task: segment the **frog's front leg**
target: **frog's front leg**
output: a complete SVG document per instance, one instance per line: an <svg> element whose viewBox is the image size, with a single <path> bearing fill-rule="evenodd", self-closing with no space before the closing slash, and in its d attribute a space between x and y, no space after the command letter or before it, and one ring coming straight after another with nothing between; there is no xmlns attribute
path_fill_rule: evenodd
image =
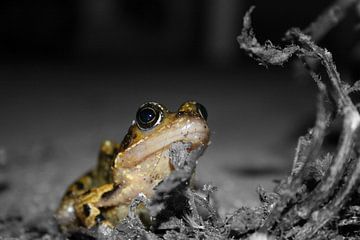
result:
<svg viewBox="0 0 360 240"><path fill-rule="evenodd" d="M124 189L119 185L109 184L105 184L99 187L95 188L79 197L75 204L75 212L80 224L88 228L90 228L100 224L106 227L112 227L123 220L129 213L134 218L135 211L145 222L149 222L147 212L144 207L146 207L148 200L146 196L143 193L135 195L134 189L130 191L132 196L129 196L130 186ZM114 196L118 196L115 199Z"/></svg>

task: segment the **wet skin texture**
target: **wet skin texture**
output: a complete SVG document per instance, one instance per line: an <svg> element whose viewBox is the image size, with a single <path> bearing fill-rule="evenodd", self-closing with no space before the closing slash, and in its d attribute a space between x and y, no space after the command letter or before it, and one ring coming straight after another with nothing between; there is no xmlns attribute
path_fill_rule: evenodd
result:
<svg viewBox="0 0 360 240"><path fill-rule="evenodd" d="M130 127L121 144L110 141L104 141L100 148L97 166L70 185L67 190L56 213L56 217L61 227L65 231L70 228L82 226L90 228L102 223L112 228L127 216L129 204L140 192L150 199L153 195L155 187L175 169L169 158L170 145L178 141L191 143L190 151L201 146L206 148L209 142L210 132L206 121L207 115L205 107L193 101L188 101L181 105L177 112L171 112L162 105L154 102L144 103L138 110L135 120ZM146 210L141 207L137 210L139 214L146 214Z"/></svg>

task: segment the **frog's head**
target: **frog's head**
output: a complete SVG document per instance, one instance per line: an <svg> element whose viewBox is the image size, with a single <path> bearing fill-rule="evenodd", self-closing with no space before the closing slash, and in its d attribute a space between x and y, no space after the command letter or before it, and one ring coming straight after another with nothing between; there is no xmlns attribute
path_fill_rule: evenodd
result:
<svg viewBox="0 0 360 240"><path fill-rule="evenodd" d="M160 154L164 157L164 153L168 152L172 144L176 142L183 142L190 143L192 149L200 147L206 148L209 142L210 132L207 123L207 112L204 106L194 101L189 101L182 104L176 112L171 112L161 104L154 102L148 102L140 106L136 115L136 119L131 126L121 145L120 151L115 159L114 168L117 169L132 168L143 162Z"/></svg>

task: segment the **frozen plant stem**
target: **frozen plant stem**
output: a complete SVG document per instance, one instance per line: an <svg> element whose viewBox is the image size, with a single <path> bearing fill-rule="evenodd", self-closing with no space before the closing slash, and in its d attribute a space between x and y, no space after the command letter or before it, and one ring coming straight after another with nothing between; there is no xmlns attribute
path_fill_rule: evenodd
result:
<svg viewBox="0 0 360 240"><path fill-rule="evenodd" d="M296 236L296 239L310 239L320 229L335 217L348 200L359 182L360 174L360 163L356 162L355 167L347 168L353 151L359 157L359 143L357 138L360 121L360 116L358 111L348 95L346 84L342 82L331 53L315 44L311 37L295 28L289 30L286 34L286 39L291 43L284 47L274 46L269 40L262 46L257 40L252 28L250 15L254 8L252 7L246 14L244 18L244 26L241 34L238 39L241 48L263 65L283 65L293 56L297 56L306 64L305 58L317 58L326 71L327 80L323 80L309 67L310 74L314 79L320 91L318 114L316 124L312 131L308 142L303 141L297 152L302 155L295 156L298 164L296 169L286 183L281 188L279 200L260 231L290 237ZM319 157L326 131L333 118L333 111L325 106L325 99L331 100L334 104L339 115L343 116L343 125L340 140L334 157L322 180L311 190L304 188L309 169ZM337 1L331 11L324 14L305 31L311 33L324 24L324 19L340 19L348 7L357 1ZM341 4L340 12L332 13L336 4ZM329 23L324 30L329 30L333 25ZM299 225L300 219L306 222Z"/></svg>

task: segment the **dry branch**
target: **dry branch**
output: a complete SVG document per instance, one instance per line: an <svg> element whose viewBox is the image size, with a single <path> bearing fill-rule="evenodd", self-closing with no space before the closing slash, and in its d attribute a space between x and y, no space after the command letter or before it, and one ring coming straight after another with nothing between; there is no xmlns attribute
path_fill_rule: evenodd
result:
<svg viewBox="0 0 360 240"><path fill-rule="evenodd" d="M338 215L340 211L350 199L359 182L360 176L360 163L352 158L353 155L359 156L359 145L357 138L360 121L359 113L348 95L348 86L341 79L330 52L316 45L310 37L296 28L289 30L286 34L286 40L291 43L283 47L275 46L268 41L262 45L258 42L252 29L250 15L254 8L253 7L245 14L242 33L238 38L239 46L262 65L282 65L295 55L306 63L305 58L318 59L326 71L327 79L323 80L316 72L309 67L310 74L317 84L320 94L317 121L309 135L300 139L295 160L294 169L288 180L279 187L280 199L275 206L260 231L274 234L278 236L295 237L299 239L309 239L320 229L324 227ZM337 150L324 176L313 190L306 185L311 167L315 165L319 158L326 131L334 117L332 108L324 105L328 98L337 110L337 114L343 117L343 128ZM332 27L335 20L337 21L345 14L345 10L356 1L346 1L339 1L334 5L306 30L313 34L313 38L318 38ZM315 36L318 27L326 25L323 32ZM342 10L334 15L334 8Z"/></svg>

